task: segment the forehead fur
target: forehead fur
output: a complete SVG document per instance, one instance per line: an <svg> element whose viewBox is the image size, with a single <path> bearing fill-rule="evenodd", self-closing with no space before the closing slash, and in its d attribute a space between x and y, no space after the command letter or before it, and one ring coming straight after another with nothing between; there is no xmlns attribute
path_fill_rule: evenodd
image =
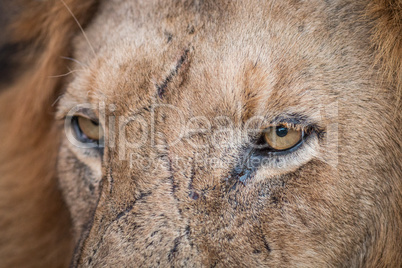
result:
<svg viewBox="0 0 402 268"><path fill-rule="evenodd" d="M195 103L191 103L197 94L209 99L216 99L217 105L222 105L222 101L247 104L249 109L257 109L260 113L268 108L264 100L275 104L275 110L299 106L301 110L312 97L322 104L327 104L331 96L359 96L363 87L366 95L376 96L379 90L373 79L375 75L369 45L361 46L366 42L356 42L369 38L367 29L360 26L357 14L349 12L356 4L344 5L319 1L308 2L292 1L269 3L265 9L260 2L203 2L190 4L177 2L162 4L156 1L143 2L109 1L101 4L100 11L86 31L90 44L80 34L76 41L76 57L83 61L85 72L78 71L80 84L75 91L85 92L95 100L105 98L112 102L121 100L120 96L127 96L123 99L134 108L146 104L137 104L135 99L156 95L160 85L164 86L164 99L171 103L196 108ZM178 68L178 63L184 54L185 59ZM331 11L335 9L339 10L335 17ZM340 24L340 15L345 22Z"/></svg>

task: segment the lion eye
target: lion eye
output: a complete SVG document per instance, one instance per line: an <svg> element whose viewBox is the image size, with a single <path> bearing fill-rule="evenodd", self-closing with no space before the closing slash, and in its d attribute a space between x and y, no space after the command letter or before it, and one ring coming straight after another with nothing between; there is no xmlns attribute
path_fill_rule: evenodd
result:
<svg viewBox="0 0 402 268"><path fill-rule="evenodd" d="M91 142L99 142L103 137L103 130L99 123L92 120L88 118L81 116L74 116L72 119L72 123L76 133L78 139L81 141L86 143Z"/></svg>
<svg viewBox="0 0 402 268"><path fill-rule="evenodd" d="M284 125L279 125L277 126L269 127L263 130L264 136L264 141L274 150L278 151L282 151L290 149L301 142L303 138L304 134L303 130L301 129L289 128Z"/></svg>

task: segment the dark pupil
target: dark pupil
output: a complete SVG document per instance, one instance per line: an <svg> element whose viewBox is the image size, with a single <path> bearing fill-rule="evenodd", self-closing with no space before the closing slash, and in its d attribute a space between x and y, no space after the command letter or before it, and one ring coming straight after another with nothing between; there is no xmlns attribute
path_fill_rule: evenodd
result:
<svg viewBox="0 0 402 268"><path fill-rule="evenodd" d="M288 128L284 127L278 127L277 126L276 131L277 136L281 137L285 137L288 133Z"/></svg>

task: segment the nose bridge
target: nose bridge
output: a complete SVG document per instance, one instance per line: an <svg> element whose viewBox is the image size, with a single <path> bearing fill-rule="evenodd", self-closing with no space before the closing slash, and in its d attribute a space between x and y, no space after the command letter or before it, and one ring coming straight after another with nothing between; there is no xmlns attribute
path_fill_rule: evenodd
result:
<svg viewBox="0 0 402 268"><path fill-rule="evenodd" d="M190 263L202 263L197 254L198 250L193 244L190 234L188 220L181 210L182 206L181 201L176 195L176 186L174 180L170 177L160 178L158 185L154 183L153 187L131 190L116 186L111 195L107 193L104 187L95 215L92 226L87 237L83 243L78 262L78 266L93 267L115 263L123 265L129 263L143 265L165 266L172 265L179 266L185 258ZM125 201L120 197L125 196Z"/></svg>
<svg viewBox="0 0 402 268"><path fill-rule="evenodd" d="M155 266L178 264L186 258L191 263L209 263L208 257L211 251L201 244L205 242L194 242L196 234L200 235L205 231L202 222L221 213L229 207L222 197L225 193L226 186L224 178L229 172L235 150L229 147L212 146L213 141L211 137L215 129L197 137L207 146L199 148L191 145L187 136L177 142L177 137L169 136L173 129L185 123L165 116L162 110L143 109L142 116L150 126L153 119L153 133L148 132L148 139L154 138L154 145L150 142L140 147L125 147L126 158L122 159L119 151L123 141L119 140L114 148L106 148L105 171L102 190L91 226L76 256L78 266L96 266L110 264L112 260L122 260L122 264L130 261L140 264L142 259L147 266L154 261ZM138 129L142 127L138 122L129 120L123 127L119 127L119 132L126 131L125 138L134 139L138 136ZM214 199L214 206L208 205L208 200ZM214 159L222 162L217 167ZM208 254L200 254L201 250Z"/></svg>
<svg viewBox="0 0 402 268"><path fill-rule="evenodd" d="M140 263L146 256L144 246L148 247L147 252L159 252L160 258L155 259L155 266L158 263L168 265L173 262L181 254L187 254L190 249L184 250L189 244L186 234L186 226L178 208L179 201L176 196L177 184L175 180L167 146L161 130L155 136L156 146L146 146L142 148L127 148L127 153L137 155L143 159L131 159L132 161L149 160L147 166L130 164L130 158L119 159L118 143L115 148L109 148L105 150L106 157L105 161L107 165L105 171L101 193L91 226L84 235L80 244L80 248L75 255L76 262L72 266L96 266L110 263L111 259L122 260L122 264L132 259L132 263ZM129 123L126 129L131 133L135 131L137 127ZM127 249L133 253L127 257Z"/></svg>
<svg viewBox="0 0 402 268"><path fill-rule="evenodd" d="M131 261L134 263L144 257L144 252L141 251L144 245L149 245L158 242L169 246L173 248L175 244L174 239L176 239L184 229L180 227L180 223L175 201L171 194L172 185L169 177L161 178L159 184L149 184L145 185L126 178L123 179L111 173L105 186L109 183L109 187L103 187L99 202L93 220L92 225L82 245L81 251L77 253L78 266L97 266L110 263L112 259L122 261L122 264ZM162 246L159 251L167 250L168 246ZM132 252L132 256L127 256L127 249ZM166 257L168 253L165 252Z"/></svg>

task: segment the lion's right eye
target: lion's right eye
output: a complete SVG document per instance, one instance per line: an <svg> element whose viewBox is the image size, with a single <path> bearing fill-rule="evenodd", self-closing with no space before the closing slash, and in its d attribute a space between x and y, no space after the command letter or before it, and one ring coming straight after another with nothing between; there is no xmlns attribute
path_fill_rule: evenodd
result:
<svg viewBox="0 0 402 268"><path fill-rule="evenodd" d="M299 129L290 127L286 127L285 125L279 125L277 126L269 127L264 130L264 140L272 150L277 151L283 151L288 150L294 147L302 141L304 137L304 133L303 129Z"/></svg>
<svg viewBox="0 0 402 268"><path fill-rule="evenodd" d="M72 125L74 129L76 136L78 140L84 143L99 143L99 141L103 139L103 129L98 122L82 116L73 116L72 119Z"/></svg>

